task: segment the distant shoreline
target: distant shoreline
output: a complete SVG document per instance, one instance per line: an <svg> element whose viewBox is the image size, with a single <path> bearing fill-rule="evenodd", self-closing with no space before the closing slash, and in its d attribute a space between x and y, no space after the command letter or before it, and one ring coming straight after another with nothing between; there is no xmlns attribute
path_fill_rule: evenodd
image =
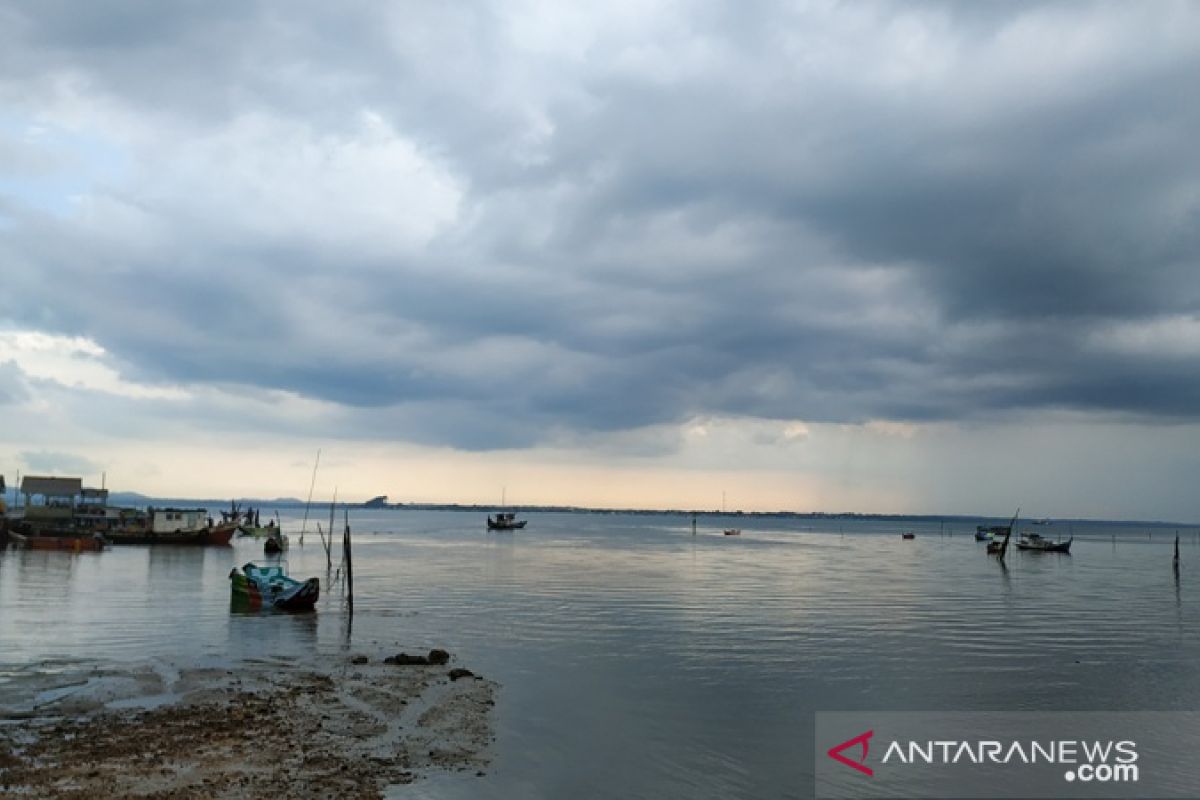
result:
<svg viewBox="0 0 1200 800"><path fill-rule="evenodd" d="M560 513L602 515L615 515L725 517L769 519L827 520L962 524L989 521L1008 521L1009 516L959 514L948 515L847 512L755 511L724 511L712 509L666 509L602 508L562 505L514 505L510 507L524 513ZM461 503L355 503L337 502L338 509L394 511L448 511L490 513L498 508L497 504ZM194 498L156 498L128 492L113 492L108 499L111 505L202 507L217 510L230 507L230 499ZM1052 527L1070 524L1131 525L1190 528L1200 527L1200 523L1159 520L1114 520L1094 518L1049 518ZM309 504L297 498L236 498L239 507L304 509ZM328 500L315 500L310 504L313 509L328 509ZM1033 520L1021 519L1028 524Z"/></svg>

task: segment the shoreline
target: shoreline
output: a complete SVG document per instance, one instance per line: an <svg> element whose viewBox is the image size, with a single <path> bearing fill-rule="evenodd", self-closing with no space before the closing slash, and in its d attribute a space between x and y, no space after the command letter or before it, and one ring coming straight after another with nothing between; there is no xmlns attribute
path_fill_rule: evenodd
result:
<svg viewBox="0 0 1200 800"><path fill-rule="evenodd" d="M246 799L272 793L294 796L382 798L388 786L411 783L430 771L472 772L481 777L491 761L491 715L498 684L473 675L451 679L452 665L384 664L382 654L333 657L330 661L298 664L277 659L249 660L227 668L185 666L154 662L130 668L83 668L21 676L5 687L5 704L0 706L0 793L66 799L102 796Z"/></svg>

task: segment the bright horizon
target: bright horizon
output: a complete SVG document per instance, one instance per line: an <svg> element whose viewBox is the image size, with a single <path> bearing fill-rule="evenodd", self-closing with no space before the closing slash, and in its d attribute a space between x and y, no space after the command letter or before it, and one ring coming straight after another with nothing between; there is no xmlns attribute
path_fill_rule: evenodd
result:
<svg viewBox="0 0 1200 800"><path fill-rule="evenodd" d="M229 7L12 5L0 14L0 473L107 476L108 487L162 497L306 497L316 449L323 451L316 496L435 503L510 504L662 509L732 509L927 514L1154 520L1200 520L1200 239L1199 131L1200 6L1186 2L999 4L611 4L595 8L515 3L409 9L245 2Z"/></svg>

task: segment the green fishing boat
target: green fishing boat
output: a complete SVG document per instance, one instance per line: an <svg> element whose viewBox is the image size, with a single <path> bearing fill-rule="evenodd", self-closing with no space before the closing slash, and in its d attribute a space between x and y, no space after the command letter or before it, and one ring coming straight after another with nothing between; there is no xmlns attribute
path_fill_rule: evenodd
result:
<svg viewBox="0 0 1200 800"><path fill-rule="evenodd" d="M234 568L230 573L232 600L234 607L249 609L272 608L287 611L311 611L319 598L319 578L313 577L302 582L288 576L281 565L260 566L251 562L240 568Z"/></svg>

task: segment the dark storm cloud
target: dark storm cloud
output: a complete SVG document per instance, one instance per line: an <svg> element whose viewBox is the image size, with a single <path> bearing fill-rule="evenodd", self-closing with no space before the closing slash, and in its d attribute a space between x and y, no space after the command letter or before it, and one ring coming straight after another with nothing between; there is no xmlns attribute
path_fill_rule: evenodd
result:
<svg viewBox="0 0 1200 800"><path fill-rule="evenodd" d="M820 421L967 419L1052 408L1174 419L1196 417L1200 340L1169 342L1162 319L1194 319L1200 299L1200 164L1193 142L1200 127L1200 20L1191 4L858 4L833 8L705 3L678 17L653 7L637 18L570 9L523 15L506 5L387 11L376 5L130 4L80 10L76 4L13 5L2 12L0 97L30 124L76 126L121 152L125 167L92 183L70 213L46 215L0 181L0 252L7 266L0 315L22 326L94 337L136 380L272 387L361 409L339 425L373 424L399 439L473 447L508 446L714 414ZM50 162L63 156L33 139L5 148ZM1140 345L1113 349L1113 329Z"/></svg>

